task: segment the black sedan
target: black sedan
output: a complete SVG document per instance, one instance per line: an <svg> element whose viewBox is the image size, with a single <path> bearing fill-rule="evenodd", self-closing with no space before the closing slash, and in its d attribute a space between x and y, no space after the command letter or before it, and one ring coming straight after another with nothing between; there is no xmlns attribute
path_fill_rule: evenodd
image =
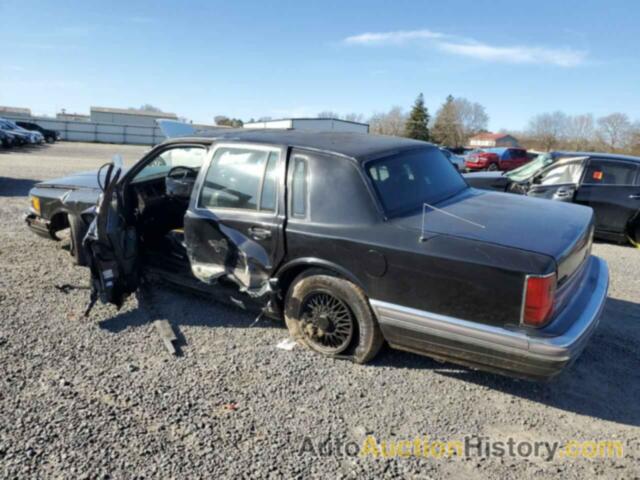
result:
<svg viewBox="0 0 640 480"><path fill-rule="evenodd" d="M559 373L579 355L595 329L607 295L609 269L604 261L591 255L593 211L589 208L470 188L438 148L427 143L401 138L359 134L280 131L227 130L205 137L176 138L157 146L126 172L115 162L104 167L98 176L84 175L41 183L30 192L32 208L27 217L28 224L44 234L73 223L88 230L82 241L83 254L91 269L92 299L121 306L125 298L140 288L140 278L153 276L206 292L211 296L233 298L233 303L259 308L266 314L284 320L293 339L321 354L362 363L372 359L385 341L393 347L479 368L531 379L547 379ZM88 208L102 192L95 213Z"/></svg>
<svg viewBox="0 0 640 480"><path fill-rule="evenodd" d="M32 122L20 121L14 122L19 126L27 130L33 131L37 131L41 133L47 143L52 143L60 139L60 132L53 130L44 128L37 124Z"/></svg>

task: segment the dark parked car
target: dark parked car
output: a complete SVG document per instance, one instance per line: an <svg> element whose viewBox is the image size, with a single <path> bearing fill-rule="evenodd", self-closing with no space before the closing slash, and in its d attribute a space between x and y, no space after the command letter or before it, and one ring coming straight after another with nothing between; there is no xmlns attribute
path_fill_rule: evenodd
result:
<svg viewBox="0 0 640 480"><path fill-rule="evenodd" d="M27 130L33 131L37 131L41 133L47 143L52 143L56 141L60 138L60 132L53 130L44 128L35 123L31 122L20 121L16 121L17 125Z"/></svg>
<svg viewBox="0 0 640 480"><path fill-rule="evenodd" d="M26 145L31 143L35 143L35 138L27 131L23 130L19 127L13 125L10 121L0 118L0 128L12 141L12 145Z"/></svg>
<svg viewBox="0 0 640 480"><path fill-rule="evenodd" d="M595 235L601 238L621 242L629 238L640 243L640 158L636 157L590 152L552 152L550 164L543 168L517 179L507 181L506 190L513 193L525 194L529 196L576 203L592 207L595 212ZM468 182L477 187L492 188L502 189L505 180L492 181L467 175Z"/></svg>
<svg viewBox="0 0 640 480"><path fill-rule="evenodd" d="M11 147L15 145L16 145L16 141L15 136L14 136L10 133L4 130L0 129L0 146L7 148Z"/></svg>
<svg viewBox="0 0 640 480"><path fill-rule="evenodd" d="M488 148L480 151L469 154L465 160L465 167L471 171L485 170L494 171L498 170L503 171L508 171L517 168L530 161L528 157L525 149L517 148Z"/></svg>
<svg viewBox="0 0 640 480"><path fill-rule="evenodd" d="M174 138L154 148L126 172L113 163L102 169L99 178L83 175L40 183L31 192L32 207L26 221L45 235L76 219L90 225L82 244L92 277L92 299L118 306L139 287L141 274L205 291L284 320L293 338L321 354L364 362L374 357L385 339L391 346L474 367L532 379L549 379L577 357L596 327L607 294L608 270L605 261L591 255L593 212L590 208L472 189L436 146L414 140L361 134L278 131L227 130L210 137ZM98 183L103 193L94 215L87 208L98 198Z"/></svg>

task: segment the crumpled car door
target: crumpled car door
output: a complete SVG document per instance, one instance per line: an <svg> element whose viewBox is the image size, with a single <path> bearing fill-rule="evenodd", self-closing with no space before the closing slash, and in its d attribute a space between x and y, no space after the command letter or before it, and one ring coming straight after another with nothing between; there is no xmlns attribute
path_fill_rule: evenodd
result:
<svg viewBox="0 0 640 480"><path fill-rule="evenodd" d="M137 232L135 226L127 224L122 209L121 198L119 194L119 182L121 170L110 163L103 186L103 192L98 201L96 214L83 241L83 245L87 253L91 274L91 301L86 313L87 315L98 298L103 303L109 303L114 305L119 309L126 298L138 288L138 257Z"/></svg>

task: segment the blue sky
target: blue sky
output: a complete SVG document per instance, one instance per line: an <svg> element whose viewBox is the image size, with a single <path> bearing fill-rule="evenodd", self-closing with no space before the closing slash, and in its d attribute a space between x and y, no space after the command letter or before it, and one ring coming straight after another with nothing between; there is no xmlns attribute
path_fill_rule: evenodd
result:
<svg viewBox="0 0 640 480"><path fill-rule="evenodd" d="M620 111L640 120L640 1L602 1L532 1L336 1L136 2L131 0L45 2L0 0L0 105L30 107L34 113L54 114L62 109L88 114L89 106L136 107L147 102L197 121L208 122L220 114L248 119L252 117L314 116L322 110L371 114L398 105L408 108L421 91L433 113L449 93L479 102L487 107L491 128L523 128L532 115L552 110L599 115Z"/></svg>

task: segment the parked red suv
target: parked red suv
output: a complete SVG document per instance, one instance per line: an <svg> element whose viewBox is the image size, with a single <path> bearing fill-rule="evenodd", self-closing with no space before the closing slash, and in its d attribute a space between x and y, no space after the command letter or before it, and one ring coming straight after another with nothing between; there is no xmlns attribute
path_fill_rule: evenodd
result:
<svg viewBox="0 0 640 480"><path fill-rule="evenodd" d="M465 167L469 170L475 171L480 170L496 170L507 171L518 167L530 161L528 157L525 149L519 148L488 148L468 155L465 161Z"/></svg>

